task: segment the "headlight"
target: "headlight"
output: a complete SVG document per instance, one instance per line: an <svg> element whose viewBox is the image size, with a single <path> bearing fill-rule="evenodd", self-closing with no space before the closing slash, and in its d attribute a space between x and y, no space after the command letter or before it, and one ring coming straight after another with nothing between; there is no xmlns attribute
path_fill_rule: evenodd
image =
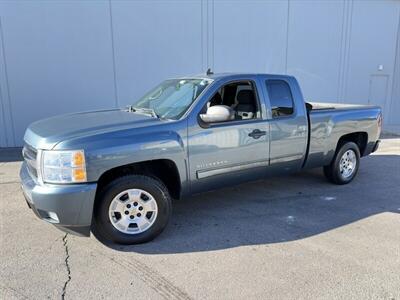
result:
<svg viewBox="0 0 400 300"><path fill-rule="evenodd" d="M48 151L43 151L42 154L41 164L42 168L41 170L42 178L43 182L52 183L69 183L86 182L87 178L86 173L85 156L83 150L71 151L64 151L50 150Z"/></svg>

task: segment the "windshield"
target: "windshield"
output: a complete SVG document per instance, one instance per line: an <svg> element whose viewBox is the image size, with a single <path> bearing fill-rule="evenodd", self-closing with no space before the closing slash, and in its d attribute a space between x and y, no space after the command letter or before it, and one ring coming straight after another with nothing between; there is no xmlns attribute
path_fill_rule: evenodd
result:
<svg viewBox="0 0 400 300"><path fill-rule="evenodd" d="M207 79L171 79L163 82L149 92L135 103L132 106L133 110L140 112L141 110L144 112L151 110L155 113L155 115L161 118L174 119L179 119L187 110L193 102L210 83L213 80Z"/></svg>

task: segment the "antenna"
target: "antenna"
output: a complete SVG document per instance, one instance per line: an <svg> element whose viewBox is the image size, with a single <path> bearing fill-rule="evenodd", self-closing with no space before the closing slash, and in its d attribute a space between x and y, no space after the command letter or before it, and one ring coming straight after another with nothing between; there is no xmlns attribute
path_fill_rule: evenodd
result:
<svg viewBox="0 0 400 300"><path fill-rule="evenodd" d="M210 75L214 74L211 70L211 68L208 68L206 74L206 75Z"/></svg>

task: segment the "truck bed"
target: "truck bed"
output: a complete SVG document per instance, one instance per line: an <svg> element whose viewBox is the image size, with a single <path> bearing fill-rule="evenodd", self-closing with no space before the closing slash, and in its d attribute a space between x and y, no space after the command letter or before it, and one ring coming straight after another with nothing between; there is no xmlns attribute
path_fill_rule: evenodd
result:
<svg viewBox="0 0 400 300"><path fill-rule="evenodd" d="M306 106L308 113L309 130L308 145L308 156L304 166L309 168L323 165L329 164L332 159L340 137L348 133L361 132L365 133L365 138L369 148L379 137L380 131L377 120L381 111L379 107L370 105L347 104L333 103L326 103L306 102Z"/></svg>

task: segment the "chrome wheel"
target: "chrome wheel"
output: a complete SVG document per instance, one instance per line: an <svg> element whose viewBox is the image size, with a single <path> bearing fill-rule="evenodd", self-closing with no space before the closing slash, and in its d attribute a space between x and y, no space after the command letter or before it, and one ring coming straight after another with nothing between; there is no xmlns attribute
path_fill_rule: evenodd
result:
<svg viewBox="0 0 400 300"><path fill-rule="evenodd" d="M346 179L352 176L356 168L357 161L357 157L354 151L350 149L349 148L342 156L339 163L340 171L341 176Z"/></svg>
<svg viewBox="0 0 400 300"><path fill-rule="evenodd" d="M115 196L111 202L109 208L109 218L113 226L119 231L126 234L138 234L146 231L153 225L157 217L158 209L157 202L151 194L141 189L128 189Z"/></svg>

